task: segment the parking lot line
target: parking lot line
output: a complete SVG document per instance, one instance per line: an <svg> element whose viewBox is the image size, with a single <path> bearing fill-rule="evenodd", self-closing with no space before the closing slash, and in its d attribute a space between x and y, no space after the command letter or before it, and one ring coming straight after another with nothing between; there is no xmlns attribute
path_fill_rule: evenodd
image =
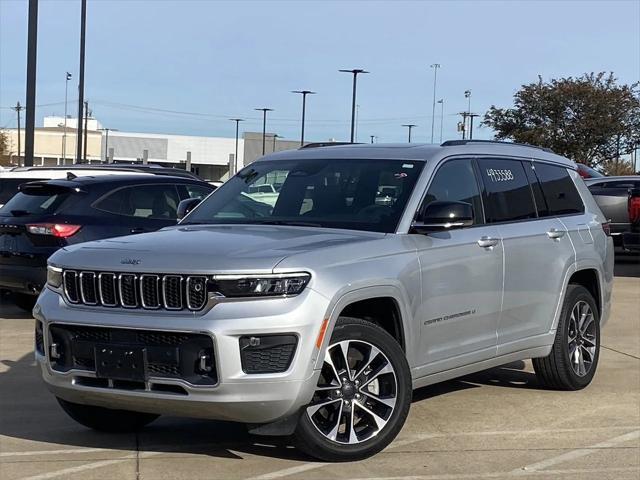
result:
<svg viewBox="0 0 640 480"><path fill-rule="evenodd" d="M75 454L90 453L112 451L119 449L95 448L81 448L79 449L67 449L49 450L33 451L11 452L0 452L0 458L10 457L27 456L54 455Z"/></svg>
<svg viewBox="0 0 640 480"><path fill-rule="evenodd" d="M591 454L600 449L605 449L614 447L619 444L640 438L640 429L596 444L591 446L577 449L571 451L536 463L525 466L520 469L515 470L511 473L520 474L527 472L542 470L554 465L586 456Z"/></svg>

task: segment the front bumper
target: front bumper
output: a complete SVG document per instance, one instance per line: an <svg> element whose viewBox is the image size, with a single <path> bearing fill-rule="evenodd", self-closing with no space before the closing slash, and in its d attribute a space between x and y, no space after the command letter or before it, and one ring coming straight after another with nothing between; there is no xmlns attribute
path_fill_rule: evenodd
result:
<svg viewBox="0 0 640 480"><path fill-rule="evenodd" d="M198 417L256 424L267 423L292 415L309 402L313 394L319 373L314 368L318 354L315 343L328 302L323 296L308 288L300 296L283 299L266 299L220 303L204 313L131 310L69 305L56 293L45 287L34 310L35 319L42 322L44 334L43 354L35 353L46 385L53 394L68 401L111 408L181 416ZM179 379L154 379L146 385L146 389L133 390L120 388L112 382L107 386L95 386L95 373L82 370L56 371L51 366L49 328L51 324L75 325L180 332L209 335L213 340L218 382L215 386L196 386ZM286 334L298 336L297 347L290 366L282 373L248 374L243 371L239 342L240 336ZM156 385L178 386L180 394L164 386L161 392Z"/></svg>

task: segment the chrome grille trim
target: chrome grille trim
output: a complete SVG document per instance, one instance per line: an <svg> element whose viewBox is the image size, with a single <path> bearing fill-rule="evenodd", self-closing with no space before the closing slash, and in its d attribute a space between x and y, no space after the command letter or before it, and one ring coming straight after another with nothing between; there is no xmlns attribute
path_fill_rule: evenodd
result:
<svg viewBox="0 0 640 480"><path fill-rule="evenodd" d="M134 308L138 307L138 298L136 285L137 279L137 275L128 273L122 273L118 275L118 288L120 299L120 305L125 308ZM131 291L134 297L134 302L127 304L125 300L125 296L123 293L123 278L127 278L132 276L132 281L133 283Z"/></svg>
<svg viewBox="0 0 640 480"><path fill-rule="evenodd" d="M187 307L190 310L195 311L199 310L205 306L207 299L207 294L206 290L207 284L207 276L188 276L186 279L186 286L185 290ZM203 295L203 300L200 305L193 305L191 301L191 284L193 280L197 280L203 282L203 286L204 290Z"/></svg>
<svg viewBox="0 0 640 480"><path fill-rule="evenodd" d="M183 307L183 288L182 290L183 277L179 275L165 275L162 279L162 288L163 304L165 309L170 310L181 310ZM169 287L167 285L167 279L179 278L178 297L180 301L179 306L169 306L167 300L167 295Z"/></svg>
<svg viewBox="0 0 640 480"><path fill-rule="evenodd" d="M163 310L175 312L184 311L194 312L203 310L210 300L209 283L209 277L205 275L138 273L120 272L81 271L63 269L63 295L66 301L71 304L117 308L155 310Z"/></svg>
<svg viewBox="0 0 640 480"><path fill-rule="evenodd" d="M98 274L98 286L99 296L100 302L103 306L114 307L118 305L118 299L117 295L118 289L118 283L114 273L103 272ZM111 281L114 294L114 302L112 303L105 301L103 293L102 283L104 278L106 282L109 276L111 277Z"/></svg>
<svg viewBox="0 0 640 480"><path fill-rule="evenodd" d="M141 306L146 309L158 309L161 307L159 291L159 282L160 276L155 274L142 274L139 281L140 299ZM145 298L144 289L145 279L149 279L147 278L152 278L155 282L155 302L153 305L145 303Z"/></svg>
<svg viewBox="0 0 640 480"><path fill-rule="evenodd" d="M81 271L79 276L80 298L84 304L89 305L98 305L98 299L96 287L95 283L96 277L95 272L86 271ZM91 282L92 288L85 290L85 279ZM92 296L95 300L91 301L86 298Z"/></svg>
<svg viewBox="0 0 640 480"><path fill-rule="evenodd" d="M64 294L67 299L70 303L74 303L76 304L80 302L80 299L78 293L78 287L77 272L74 270L65 270L63 273L63 288ZM76 294L74 299L70 294L67 287L67 276L71 276L71 280L75 286L75 290Z"/></svg>

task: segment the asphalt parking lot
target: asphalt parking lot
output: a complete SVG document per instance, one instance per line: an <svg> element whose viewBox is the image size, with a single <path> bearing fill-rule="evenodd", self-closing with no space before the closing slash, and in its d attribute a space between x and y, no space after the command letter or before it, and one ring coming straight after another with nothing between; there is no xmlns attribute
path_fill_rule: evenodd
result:
<svg viewBox="0 0 640 480"><path fill-rule="evenodd" d="M531 477L537 478L640 479L640 263L638 257L625 257L616 267L612 318L603 332L600 365L592 386L580 392L556 392L540 388L529 361L515 363L416 391L409 418L399 437L382 453L366 461L344 464L324 464L305 457L285 442L247 435L243 426L217 422L163 417L138 434L107 435L91 431L69 420L40 381L33 359L33 321L6 301L0 304L0 479L94 479L316 479L337 478L417 480Z"/></svg>

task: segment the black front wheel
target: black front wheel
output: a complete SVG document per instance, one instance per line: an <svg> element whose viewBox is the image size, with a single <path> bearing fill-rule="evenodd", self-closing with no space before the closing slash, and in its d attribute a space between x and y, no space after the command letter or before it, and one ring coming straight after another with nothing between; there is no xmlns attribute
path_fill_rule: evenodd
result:
<svg viewBox="0 0 640 480"><path fill-rule="evenodd" d="M312 401L302 414L295 434L296 446L311 456L326 461L353 461L371 456L385 448L398 434L406 419L411 401L412 385L409 367L404 353L397 341L381 328L369 322L356 318L340 317L335 327Z"/></svg>
<svg viewBox="0 0 640 480"><path fill-rule="evenodd" d="M87 427L100 431L115 433L124 433L137 431L158 418L158 415L124 410L117 410L94 406L80 404L69 402L63 399L57 398L58 402L66 413L77 422Z"/></svg>

